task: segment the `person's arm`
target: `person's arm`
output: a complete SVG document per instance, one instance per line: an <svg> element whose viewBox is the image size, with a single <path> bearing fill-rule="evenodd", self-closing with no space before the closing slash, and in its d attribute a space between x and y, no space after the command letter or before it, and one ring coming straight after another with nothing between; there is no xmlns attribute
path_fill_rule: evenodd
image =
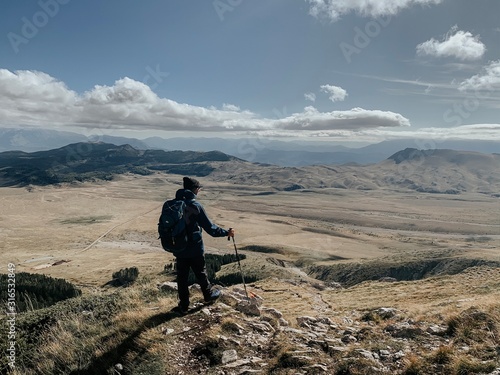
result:
<svg viewBox="0 0 500 375"><path fill-rule="evenodd" d="M230 236L231 232L222 228L215 224L211 222L206 213L203 207L199 204L199 213L197 219L198 224L212 237L223 237ZM234 230L232 230L233 236L234 234Z"/></svg>

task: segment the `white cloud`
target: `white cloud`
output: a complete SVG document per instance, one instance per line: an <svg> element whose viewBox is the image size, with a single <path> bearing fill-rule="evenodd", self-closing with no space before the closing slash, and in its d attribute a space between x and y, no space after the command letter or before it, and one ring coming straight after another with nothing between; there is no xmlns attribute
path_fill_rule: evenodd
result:
<svg viewBox="0 0 500 375"><path fill-rule="evenodd" d="M67 88L65 84L44 73L36 71L18 71L14 73L4 69L0 69L0 119L5 119L13 124L20 123L31 123L30 119L42 118L49 123L58 123L62 117L69 116L69 121L72 121L71 116L72 116L71 109L75 101L77 94Z"/></svg>
<svg viewBox="0 0 500 375"><path fill-rule="evenodd" d="M443 0L306 0L310 5L310 9L309 13L316 18L325 17L335 22L344 15L354 12L366 17L378 17L395 15L404 9L416 5L426 5L439 4Z"/></svg>
<svg viewBox="0 0 500 375"><path fill-rule="evenodd" d="M348 96L347 91L340 87L326 84L321 86L320 87L321 92L322 92L326 93L330 95L329 98L332 102L340 101L344 101L347 96Z"/></svg>
<svg viewBox="0 0 500 375"><path fill-rule="evenodd" d="M305 99L312 102L315 102L316 98L316 95L313 93L305 93L304 96Z"/></svg>
<svg viewBox="0 0 500 375"><path fill-rule="evenodd" d="M235 105L231 104L224 103L222 107L223 110L226 111L238 112L241 111L240 107Z"/></svg>
<svg viewBox="0 0 500 375"><path fill-rule="evenodd" d="M439 148L439 141L444 140L479 140L500 141L500 124L471 124L447 128L440 128L434 127L400 131L382 130L381 131L377 130L378 134L386 138L403 138L428 139L436 142L436 147Z"/></svg>
<svg viewBox="0 0 500 375"><path fill-rule="evenodd" d="M500 60L492 62L482 70L485 70L480 74L475 75L468 79L462 82L459 87L460 91L473 90L480 90L493 91L500 90Z"/></svg>
<svg viewBox="0 0 500 375"><path fill-rule="evenodd" d="M313 107L306 107L303 112L277 119L261 118L256 114L247 110L242 110L234 104L223 104L222 108L194 106L159 97L145 84L129 78L118 79L112 86L96 85L93 89L80 95L67 88L65 84L44 73L28 71L11 72L0 68L0 126L27 125L50 127L76 126L91 129L98 128L128 130L194 131L217 132L243 132L276 131L283 134L290 130L321 131L357 130L371 128L409 126L409 120L397 113L357 108L348 111L320 112ZM341 91L335 90L330 94L344 96Z"/></svg>
<svg viewBox="0 0 500 375"><path fill-rule="evenodd" d="M317 131L340 130L355 130L384 127L395 127L410 126L410 121L401 115L393 112L376 110L367 110L360 108L356 108L346 111L320 112L314 107L310 106L305 108L303 112L293 114L285 118L275 121L275 128L286 130L308 130Z"/></svg>
<svg viewBox="0 0 500 375"><path fill-rule="evenodd" d="M474 124L445 128L439 128L435 127L415 129L407 128L402 129L393 127L383 128L356 129L354 130L345 129L327 130L294 130L293 133L289 131L269 130L253 132L248 134L260 137L291 137L324 138L332 141L343 142L355 142L376 143L391 139L416 139L421 141L423 145L415 145L422 148L424 144L428 144L428 148L439 148L442 141L447 140L479 140L500 141L500 124Z"/></svg>
<svg viewBox="0 0 500 375"><path fill-rule="evenodd" d="M473 36L472 33L460 30L455 26L448 32L443 41L439 41L433 38L425 42L418 45L416 49L418 55L427 55L435 57L454 57L463 60L477 60L481 58L486 51L485 45L480 41L479 36Z"/></svg>

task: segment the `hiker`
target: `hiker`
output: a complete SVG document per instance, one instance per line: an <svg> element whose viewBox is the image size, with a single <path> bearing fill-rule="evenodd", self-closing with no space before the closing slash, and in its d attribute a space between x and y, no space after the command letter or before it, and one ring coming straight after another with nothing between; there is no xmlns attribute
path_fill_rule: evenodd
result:
<svg viewBox="0 0 500 375"><path fill-rule="evenodd" d="M225 230L210 221L202 205L195 200L202 187L199 181L193 178L183 177L183 189L179 189L176 193L176 199L184 200L187 206L186 215L188 241L186 249L180 253L176 255L177 281L178 289L179 303L176 310L183 314L187 313L189 306L189 295L188 282L189 270L192 269L197 281L201 288L205 302L212 302L219 298L221 294L220 290L212 288L207 276L204 251L204 246L202 238L202 229L213 237L234 237L234 229Z"/></svg>

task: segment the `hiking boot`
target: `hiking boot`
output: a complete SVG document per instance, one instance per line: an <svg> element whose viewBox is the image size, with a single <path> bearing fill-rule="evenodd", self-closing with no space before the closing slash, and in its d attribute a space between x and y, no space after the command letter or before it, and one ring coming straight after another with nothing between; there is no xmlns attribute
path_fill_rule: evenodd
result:
<svg viewBox="0 0 500 375"><path fill-rule="evenodd" d="M181 315L186 315L188 313L189 309L189 307L188 306L184 306L179 304L179 305L173 308L172 311L173 311Z"/></svg>
<svg viewBox="0 0 500 375"><path fill-rule="evenodd" d="M221 295L222 294L219 289L214 289L209 292L211 293L207 295L206 294L204 298L205 302L210 303L208 302L213 302L218 299Z"/></svg>

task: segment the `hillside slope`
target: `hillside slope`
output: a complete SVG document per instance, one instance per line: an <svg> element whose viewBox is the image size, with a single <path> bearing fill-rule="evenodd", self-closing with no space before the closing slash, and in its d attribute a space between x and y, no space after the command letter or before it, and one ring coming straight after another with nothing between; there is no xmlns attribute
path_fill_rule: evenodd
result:
<svg viewBox="0 0 500 375"><path fill-rule="evenodd" d="M496 195L500 194L500 155L448 150L426 150L406 149L393 155L385 161L376 164L362 165L320 166L296 167L280 167L269 165L243 163L236 165L227 164L218 166L211 174L211 178L221 181L229 180L235 183L257 186L267 186L279 190L288 190L330 188L365 190L387 189L400 190L411 190L419 192L457 194L464 192L472 192Z"/></svg>
<svg viewBox="0 0 500 375"><path fill-rule="evenodd" d="M425 375L498 374L500 369L498 355L500 320L495 288L500 280L500 269L484 267L472 269L464 274L430 279L412 283L398 282L394 283L372 282L348 289L334 289L322 284L271 279L250 285L251 297L248 301L241 287L224 288L222 300L213 305L194 304L188 315L181 316L172 310L176 303L175 284L162 281L165 277L138 280L136 285L112 292L96 291L40 310L19 314L17 321L18 338L15 374L31 375L56 374L82 375L93 374L151 375L198 374L279 374L356 374L360 375L419 374ZM0 367L2 374L7 371L7 356L2 356ZM192 294L201 300L201 293L194 288ZM5 342L1 342L2 351L6 353Z"/></svg>
<svg viewBox="0 0 500 375"><path fill-rule="evenodd" d="M147 150L137 150L129 145L117 146L111 144L86 142L82 143L71 144L58 149L29 153L14 151L0 153L0 186L24 186L29 184L40 185L55 184L65 182L84 181L98 179L111 180L114 175L125 173L150 174L155 171L202 176L208 175L214 169L208 164L213 161L226 162L238 159L217 151L207 152Z"/></svg>
<svg viewBox="0 0 500 375"><path fill-rule="evenodd" d="M496 196L500 195L500 155L450 150L429 150L405 149L394 154L380 163L365 165L324 165L300 167L281 167L274 165L247 162L217 151L205 152L183 151L138 150L128 145L119 146L103 143L76 143L54 150L29 153L15 151L0 153L0 186L43 185L100 179L109 180L116 174L131 173L147 175L157 172L200 176L219 182L230 182L241 185L267 187L272 190L290 190L336 188L340 189L373 190L381 189L413 191L439 194L482 193Z"/></svg>

